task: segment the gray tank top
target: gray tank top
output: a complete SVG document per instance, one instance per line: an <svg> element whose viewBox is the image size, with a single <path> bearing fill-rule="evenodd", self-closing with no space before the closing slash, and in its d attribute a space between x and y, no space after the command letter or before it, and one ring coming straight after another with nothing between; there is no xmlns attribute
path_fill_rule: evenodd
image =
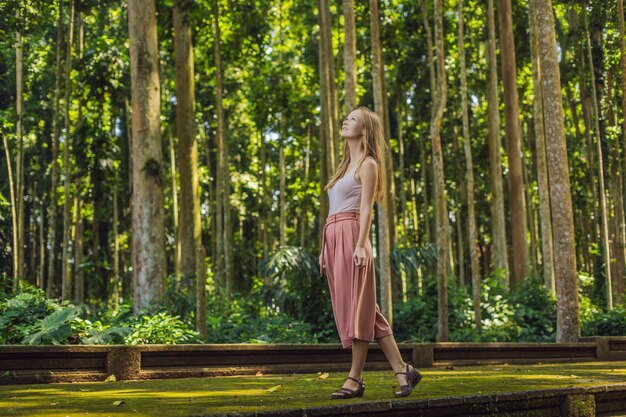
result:
<svg viewBox="0 0 626 417"><path fill-rule="evenodd" d="M339 212L348 211L359 211L360 209L361 195L362 185L358 183L355 177L356 166L350 170L329 189L328 188L329 204L329 215Z"/></svg>

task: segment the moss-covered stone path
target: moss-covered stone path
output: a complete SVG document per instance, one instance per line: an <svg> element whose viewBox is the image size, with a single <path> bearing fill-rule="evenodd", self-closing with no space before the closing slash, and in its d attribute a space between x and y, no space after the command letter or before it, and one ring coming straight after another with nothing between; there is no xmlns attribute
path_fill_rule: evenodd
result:
<svg viewBox="0 0 626 417"><path fill-rule="evenodd" d="M349 402L366 402L391 399L397 386L392 371L365 372L366 391L363 398L343 401L329 399L330 393L344 382L345 373L284 375L270 375L227 377L64 384L0 386L0 416L25 416L32 417L55 416L117 416L122 415L167 417L172 416L194 416L211 413L236 413L345 404ZM626 382L626 362L585 362L583 363L523 365L502 365L446 368L431 368L422 370L424 379L408 399L418 399L574 387L604 385Z"/></svg>

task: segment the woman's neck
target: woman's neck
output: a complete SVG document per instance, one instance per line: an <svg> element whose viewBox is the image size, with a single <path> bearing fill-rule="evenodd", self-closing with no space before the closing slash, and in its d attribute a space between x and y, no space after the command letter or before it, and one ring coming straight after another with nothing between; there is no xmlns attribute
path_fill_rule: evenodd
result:
<svg viewBox="0 0 626 417"><path fill-rule="evenodd" d="M350 162L353 163L356 161L360 160L363 155L363 151L362 146L363 137L359 137L361 138L348 139L348 143L350 151Z"/></svg>

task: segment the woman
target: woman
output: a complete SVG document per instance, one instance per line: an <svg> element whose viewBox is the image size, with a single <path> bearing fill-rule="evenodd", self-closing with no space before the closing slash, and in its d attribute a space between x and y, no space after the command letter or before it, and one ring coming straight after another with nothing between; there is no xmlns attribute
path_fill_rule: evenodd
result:
<svg viewBox="0 0 626 417"><path fill-rule="evenodd" d="M363 106L350 113L343 122L341 133L345 141L343 158L336 171L325 187L329 195L330 207L324 230L320 260L320 275L326 269L335 321L343 348L352 348L352 366L346 381L340 389L332 393L331 397L335 399L345 399L363 396L365 387L362 374L370 341L376 340L392 366L401 389L394 394L398 397L404 397L411 393L421 378L421 374L412 366L403 361L388 322L382 315L376 302L375 270L369 233L373 201L382 201L385 191L385 144L379 119L375 113Z"/></svg>

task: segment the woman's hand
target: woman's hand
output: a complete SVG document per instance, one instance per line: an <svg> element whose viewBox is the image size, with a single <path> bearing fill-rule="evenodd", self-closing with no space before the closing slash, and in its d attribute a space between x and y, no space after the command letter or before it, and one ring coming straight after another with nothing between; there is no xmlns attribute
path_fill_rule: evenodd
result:
<svg viewBox="0 0 626 417"><path fill-rule="evenodd" d="M319 258L319 262L318 260L320 268L323 268L322 261L322 253L320 253Z"/></svg>
<svg viewBox="0 0 626 417"><path fill-rule="evenodd" d="M357 246L354 252L353 259L356 265L361 267L365 266L366 256L365 248Z"/></svg>

